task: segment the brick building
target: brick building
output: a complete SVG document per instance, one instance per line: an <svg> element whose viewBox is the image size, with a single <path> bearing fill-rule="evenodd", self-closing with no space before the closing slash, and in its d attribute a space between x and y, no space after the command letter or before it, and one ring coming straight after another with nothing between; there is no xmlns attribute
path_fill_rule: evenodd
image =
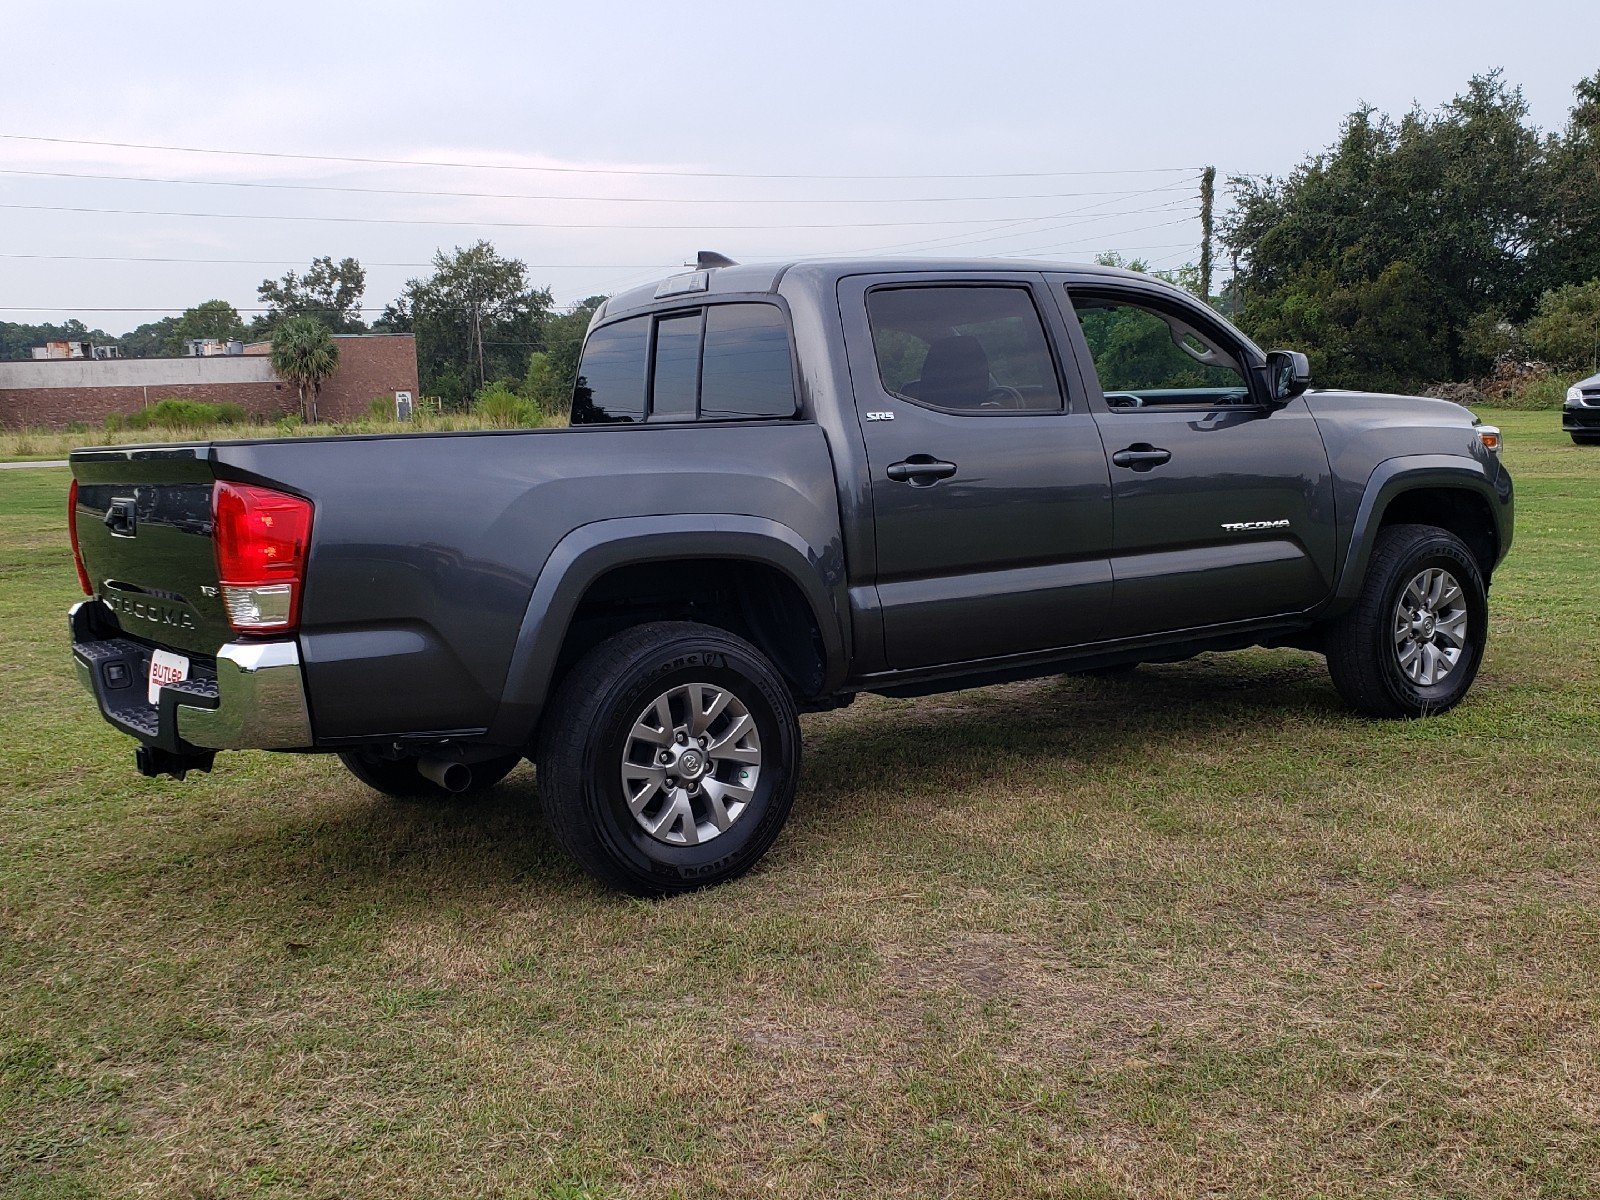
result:
<svg viewBox="0 0 1600 1200"><path fill-rule="evenodd" d="M0 427L62 428L73 423L99 425L112 413L132 413L146 404L170 397L239 404L254 416L273 417L299 411L296 389L274 375L264 342L247 347L244 354L118 360L58 359L0 361ZM374 397L385 397L392 408L396 392L418 393L416 352L412 334L392 335L335 335L340 354L339 369L323 384L318 401L318 417L330 422L366 415Z"/></svg>

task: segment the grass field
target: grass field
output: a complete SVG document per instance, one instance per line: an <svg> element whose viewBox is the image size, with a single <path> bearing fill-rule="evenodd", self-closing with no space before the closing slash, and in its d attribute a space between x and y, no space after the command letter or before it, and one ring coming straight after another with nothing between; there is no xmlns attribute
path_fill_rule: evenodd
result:
<svg viewBox="0 0 1600 1200"><path fill-rule="evenodd" d="M1504 427L1520 494L1517 546L1494 586L1492 650L1468 703L1425 723L1375 724L1346 714L1313 655L1263 650L1142 669L1130 680L1062 679L907 702L873 699L806 722L806 773L790 828L758 872L723 889L656 904L600 892L553 850L534 812L529 768L474 807L396 806L370 795L329 759L242 754L183 784L137 778L130 744L103 724L70 678L62 613L76 592L64 529L64 471L0 474L0 690L8 700L0 793L0 1193L8 1197L1149 1196L1594 1196L1600 1180L1600 785L1594 733L1600 706L1600 451L1572 448L1551 413L1483 412Z"/></svg>

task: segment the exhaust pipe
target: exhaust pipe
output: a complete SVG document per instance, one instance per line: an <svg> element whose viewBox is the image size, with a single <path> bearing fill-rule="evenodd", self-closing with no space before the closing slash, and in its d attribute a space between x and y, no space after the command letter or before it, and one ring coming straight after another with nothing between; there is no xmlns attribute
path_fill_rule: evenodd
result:
<svg viewBox="0 0 1600 1200"><path fill-rule="evenodd" d="M449 792L456 794L464 792L471 786L473 775L472 768L460 759L441 755L430 755L419 759L417 765L419 772L426 778Z"/></svg>

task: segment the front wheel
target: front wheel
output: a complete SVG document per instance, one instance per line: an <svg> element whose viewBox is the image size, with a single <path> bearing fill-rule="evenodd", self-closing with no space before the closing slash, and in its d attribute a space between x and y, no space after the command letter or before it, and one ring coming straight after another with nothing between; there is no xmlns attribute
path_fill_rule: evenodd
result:
<svg viewBox="0 0 1600 1200"><path fill-rule="evenodd" d="M1600 433L1571 433L1572 442L1576 445L1600 445Z"/></svg>
<svg viewBox="0 0 1600 1200"><path fill-rule="evenodd" d="M1479 670L1487 638L1487 593L1478 563L1464 543L1448 531L1431 526L1406 524L1381 529L1355 607L1331 624L1327 639L1327 662L1336 688L1351 707L1368 715L1382 717L1419 717L1448 710L1465 695Z"/></svg>
<svg viewBox="0 0 1600 1200"><path fill-rule="evenodd" d="M571 669L549 703L538 743L537 774L541 806L553 837L602 883L639 896L668 895L724 882L749 870L767 851L788 817L796 789L800 754L798 718L788 687L763 655L747 642L723 630L688 622L654 622L621 632L593 649Z"/></svg>

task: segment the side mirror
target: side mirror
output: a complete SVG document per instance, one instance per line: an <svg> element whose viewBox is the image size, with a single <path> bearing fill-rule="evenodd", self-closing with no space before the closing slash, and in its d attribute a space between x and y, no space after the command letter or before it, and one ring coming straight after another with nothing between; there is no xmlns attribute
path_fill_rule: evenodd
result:
<svg viewBox="0 0 1600 1200"><path fill-rule="evenodd" d="M1309 363L1306 355L1300 352L1284 350L1274 350L1266 355L1266 367L1269 392L1274 403L1285 404L1304 393L1310 385L1311 379Z"/></svg>

